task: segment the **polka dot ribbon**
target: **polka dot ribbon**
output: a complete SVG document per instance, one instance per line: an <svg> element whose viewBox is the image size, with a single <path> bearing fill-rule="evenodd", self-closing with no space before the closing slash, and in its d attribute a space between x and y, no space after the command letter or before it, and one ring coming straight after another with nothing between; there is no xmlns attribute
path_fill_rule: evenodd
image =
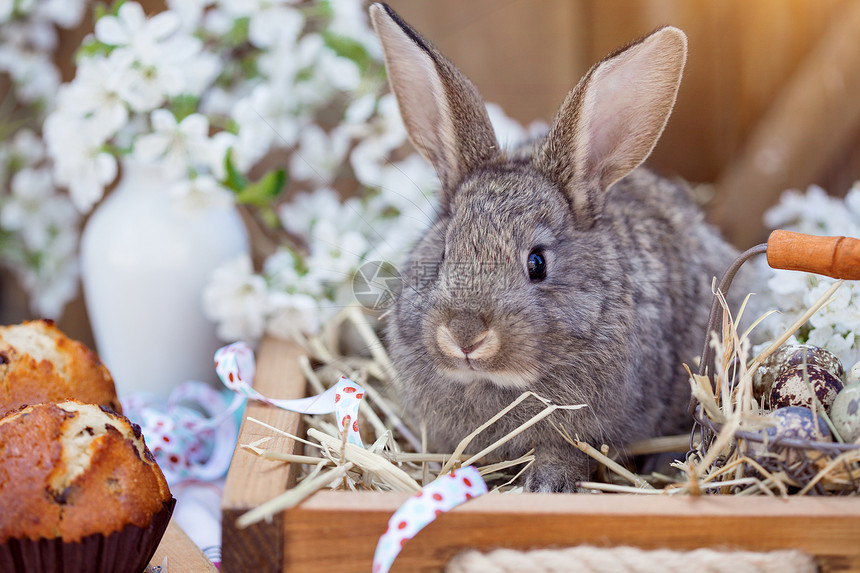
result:
<svg viewBox="0 0 860 573"><path fill-rule="evenodd" d="M242 401L230 401L229 393L217 391L207 384L197 381L187 381L176 387L167 398L152 393L140 392L131 393L122 397L123 411L129 419L140 425L148 447L154 455L168 482L172 486L187 480L211 481L222 477L228 469L237 438L239 425L234 413Z"/></svg>
<svg viewBox="0 0 860 573"><path fill-rule="evenodd" d="M319 395L301 399L276 399L268 398L252 388L256 367L253 351L243 342L237 342L219 349L215 354L215 369L219 377L227 388L247 398L263 402L284 409L305 414L323 414L334 413L342 436L345 431L347 442L363 447L359 432L358 411L361 400L364 396L364 390L357 384L342 375L338 383Z"/></svg>
<svg viewBox="0 0 860 573"><path fill-rule="evenodd" d="M364 395L364 390L348 378L341 376L335 387L336 391L335 396L335 411L338 423L338 426L342 436L346 433L346 441L363 448L364 447L360 437L358 417L358 413L360 402Z"/></svg>
<svg viewBox="0 0 860 573"><path fill-rule="evenodd" d="M421 492L410 498L391 516L385 533L380 537L375 551L372 569L373 573L387 573L405 543L440 515L473 498L487 493L487 487L478 470L470 465L443 475L423 488Z"/></svg>

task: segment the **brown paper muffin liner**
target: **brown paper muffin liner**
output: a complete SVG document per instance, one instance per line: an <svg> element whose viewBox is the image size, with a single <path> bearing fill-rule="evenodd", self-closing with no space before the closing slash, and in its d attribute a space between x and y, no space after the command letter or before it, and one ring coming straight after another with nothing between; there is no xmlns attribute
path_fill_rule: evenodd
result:
<svg viewBox="0 0 860 573"><path fill-rule="evenodd" d="M28 539L11 539L0 545L0 572L7 573L139 573L148 565L169 523L176 500L172 497L153 518L147 527L128 525L118 532L109 535L95 534L85 537L79 542L63 542L61 538L32 540Z"/></svg>

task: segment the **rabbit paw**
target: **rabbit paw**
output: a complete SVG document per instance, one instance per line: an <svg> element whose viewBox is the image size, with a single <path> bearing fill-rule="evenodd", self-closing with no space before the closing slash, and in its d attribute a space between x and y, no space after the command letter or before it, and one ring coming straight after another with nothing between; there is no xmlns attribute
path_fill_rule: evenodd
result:
<svg viewBox="0 0 860 573"><path fill-rule="evenodd" d="M524 486L525 490L530 492L553 493L568 493L580 491L577 484L588 479L590 474L587 460L578 456L572 459L556 457L539 463L537 459L531 470L526 475Z"/></svg>

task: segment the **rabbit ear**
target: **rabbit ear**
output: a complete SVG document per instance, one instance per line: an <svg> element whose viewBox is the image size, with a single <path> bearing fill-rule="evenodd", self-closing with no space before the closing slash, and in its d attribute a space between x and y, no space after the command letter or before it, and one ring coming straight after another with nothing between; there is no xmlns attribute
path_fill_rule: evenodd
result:
<svg viewBox="0 0 860 573"><path fill-rule="evenodd" d="M377 3L370 7L371 21L382 44L388 77L410 139L414 146L435 168L443 186L443 195L452 191L465 174L498 154L498 145L483 102L475 86L448 60L406 23L388 5ZM443 197L443 205L447 207L450 197Z"/></svg>
<svg viewBox="0 0 860 573"><path fill-rule="evenodd" d="M604 192L614 183L631 172L649 156L664 129L676 98L687 54L687 41L683 31L672 27L664 27L639 41L610 55L592 68L567 97L556 117L544 145L536 157L536 164L567 193L577 218L587 225L593 223L602 206Z"/></svg>

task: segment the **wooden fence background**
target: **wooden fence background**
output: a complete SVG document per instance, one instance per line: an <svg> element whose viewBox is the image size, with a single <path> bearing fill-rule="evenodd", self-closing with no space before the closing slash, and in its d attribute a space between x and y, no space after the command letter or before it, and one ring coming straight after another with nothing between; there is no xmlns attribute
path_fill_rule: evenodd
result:
<svg viewBox="0 0 860 573"><path fill-rule="evenodd" d="M803 188L816 182L835 195L844 194L855 180L860 180L860 0L389 0L391 5L444 52L474 81L488 101L500 103L508 114L523 122L550 119L565 95L591 65L612 50L666 23L681 27L689 36L689 59L675 112L649 164L661 173L708 185L714 194L707 211L737 245L744 248L763 238L761 216L784 188ZM0 322L17 321L27 314L20 297L4 279ZM90 341L81 301L72 304L60 325L74 336ZM63 35L67 62L85 30ZM143 3L156 10L160 0Z"/></svg>

